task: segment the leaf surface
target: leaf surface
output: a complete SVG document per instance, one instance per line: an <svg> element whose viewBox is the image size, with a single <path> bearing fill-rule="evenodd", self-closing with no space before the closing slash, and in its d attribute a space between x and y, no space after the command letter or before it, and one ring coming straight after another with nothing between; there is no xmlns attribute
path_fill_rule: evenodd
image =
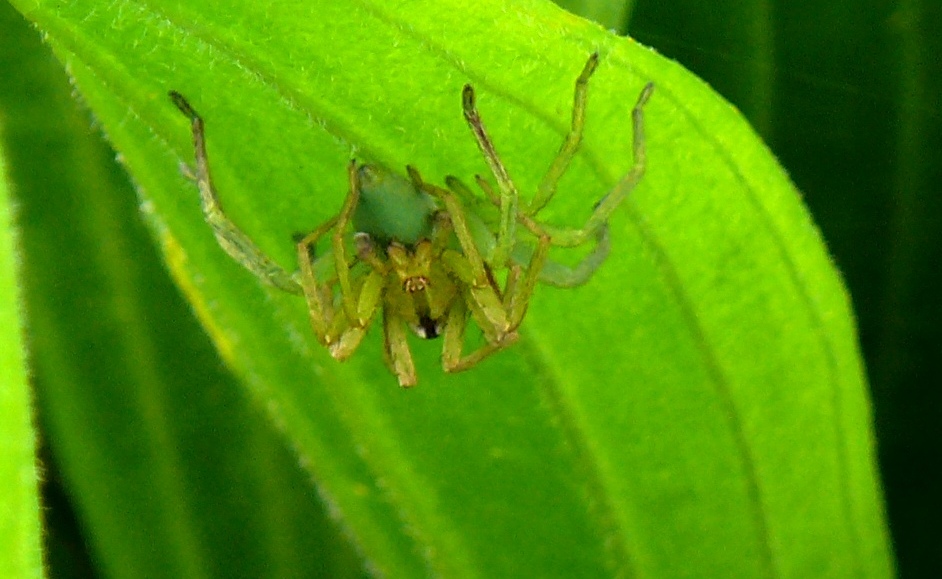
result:
<svg viewBox="0 0 942 579"><path fill-rule="evenodd" d="M42 27L131 171L173 272L222 354L283 427L377 570L390 576L728 576L889 575L889 565L878 489L874 478L869 411L846 293L788 177L736 111L675 63L542 2L482 3L235 3L220 11L203 2L122 2L99 6L16 1L17 6ZM164 96L170 88L185 94L206 119L210 158L221 197L233 219L286 268L292 264L291 234L309 230L336 213L345 194L345 165L351 156L397 169L413 163L432 182L452 173L466 181L487 170L460 116L460 87L470 81L478 91L480 111L519 189L533 192L567 129L574 78L590 52L601 52L600 68L591 82L585 145L546 215L552 222L577 225L631 164L629 109L645 81L658 85L647 113L648 174L612 222L613 255L588 285L575 290L538 289L518 345L462 375L444 376L438 368L439 343L414 343L421 383L415 391L400 391L383 366L379 335L375 330L351 361L337 365L309 334L302 300L268 291L221 252L200 215L195 188L177 172L177 162L192 159L188 126Z"/></svg>

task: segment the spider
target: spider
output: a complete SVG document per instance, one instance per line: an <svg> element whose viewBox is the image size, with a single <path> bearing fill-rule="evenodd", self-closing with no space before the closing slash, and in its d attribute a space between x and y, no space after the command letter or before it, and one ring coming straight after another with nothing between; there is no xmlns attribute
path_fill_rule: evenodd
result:
<svg viewBox="0 0 942 579"><path fill-rule="evenodd" d="M290 274L268 256L223 212L209 172L203 120L183 96L173 90L169 94L175 106L191 121L196 169L183 169L198 184L204 216L223 250L267 285L306 298L314 335L339 362L353 355L380 310L383 322L385 362L402 387L415 386L417 378L405 327L426 340L443 336L442 367L447 372L463 371L515 342L537 282L571 288L587 282L609 254L608 218L642 178L645 167L643 108L655 88L651 82L644 87L632 111L634 166L597 204L582 228L553 227L535 220L556 192L557 184L581 145L589 80L600 58L592 53L576 81L571 128L532 200L522 205L516 189L496 151L477 110L474 88L466 84L461 95L464 116L497 184L496 190L483 177L475 176L485 198L480 198L455 177L446 177L446 189L425 182L414 167L407 167L408 179L379 166L351 161L348 167L349 192L339 213L308 234L294 237L299 271ZM576 266L566 266L547 259L550 246L577 247L594 241L594 246ZM466 326L470 316L484 335L484 344L464 354ZM330 248L317 256L316 247L324 239Z"/></svg>

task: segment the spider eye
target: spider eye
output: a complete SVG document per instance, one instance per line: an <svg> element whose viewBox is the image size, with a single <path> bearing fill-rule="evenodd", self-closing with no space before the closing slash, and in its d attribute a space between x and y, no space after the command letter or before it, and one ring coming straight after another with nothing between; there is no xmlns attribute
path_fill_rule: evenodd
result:
<svg viewBox="0 0 942 579"><path fill-rule="evenodd" d="M414 293L425 290L428 285L428 279L424 276L413 276L403 280L403 290L409 293Z"/></svg>
<svg viewBox="0 0 942 579"><path fill-rule="evenodd" d="M427 316L422 316L420 319L418 324L413 327L413 330L415 334L424 339L433 339L439 337L443 328L443 325L440 320L435 320Z"/></svg>

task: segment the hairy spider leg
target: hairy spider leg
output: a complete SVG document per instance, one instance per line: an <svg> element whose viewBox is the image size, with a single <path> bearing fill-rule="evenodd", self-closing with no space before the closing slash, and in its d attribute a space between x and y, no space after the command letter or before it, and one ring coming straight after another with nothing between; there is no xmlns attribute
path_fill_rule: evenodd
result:
<svg viewBox="0 0 942 579"><path fill-rule="evenodd" d="M518 335L515 331L507 334L501 342L488 342L469 354L463 356L464 342L468 313L466 302L460 299L450 311L444 333L444 343L442 355L442 366L444 371L451 373L463 371L472 367L490 355L514 344L518 340Z"/></svg>
<svg viewBox="0 0 942 579"><path fill-rule="evenodd" d="M351 290L356 292L356 308L352 322L341 306L338 312L334 305L334 293L333 284L329 283L323 284L317 280L312 261L311 247L336 223L336 216L297 243L298 258L302 285L314 334L320 343L328 348L333 358L341 361L347 359L356 349L363 339L379 305L384 281L382 273L373 270Z"/></svg>
<svg viewBox="0 0 942 579"><path fill-rule="evenodd" d="M313 231L296 239L296 249L302 290L307 303L312 326L316 337L324 345L333 342L331 328L334 324L333 289L330 283L321 284L317 279L314 270L315 257L311 249L316 246L317 240L337 224L337 215L324 223Z"/></svg>
<svg viewBox="0 0 942 579"><path fill-rule="evenodd" d="M597 68L600 55L596 52L590 56L576 81L574 94L571 124L570 130L539 186L536 194L531 200L524 213L533 217L546 206L556 192L558 182L568 168L582 142L585 119L585 114L587 99L588 81Z"/></svg>
<svg viewBox="0 0 942 579"><path fill-rule="evenodd" d="M561 288L572 288L585 284L607 258L611 247L608 223L602 223L595 233L595 244L590 252L573 266L562 264L547 258L539 274L539 281L548 285ZM512 253L512 261L515 266L531 261L534 251L533 247L524 242L518 242L514 247ZM543 234L550 235L532 217L521 213L517 220L538 237ZM462 196L472 195L469 189L455 177L450 176L445 179L449 188ZM477 175L477 183L489 200L496 205L493 189L487 181ZM551 236L551 246L554 241Z"/></svg>
<svg viewBox="0 0 942 579"><path fill-rule="evenodd" d="M497 182L500 193L497 204L501 213L496 244L488 258L489 263L502 265L507 263L516 240L516 227L519 199L519 194L488 135L475 103L475 94L472 86L468 84L463 87L462 98L463 114L488 165Z"/></svg>
<svg viewBox="0 0 942 579"><path fill-rule="evenodd" d="M211 178L206 150L204 121L184 97L176 91L169 91L169 96L174 104L191 122L195 156L195 171L185 171L192 175L196 182L200 191L201 205L205 220L210 225L219 244L225 252L246 269L267 284L291 294L302 295L302 288L292 275L286 271L261 251L257 246L225 213L220 203Z"/></svg>
<svg viewBox="0 0 942 579"><path fill-rule="evenodd" d="M532 218L547 204L555 193L559 180L568 168L582 141L587 99L588 82L598 65L599 53L592 53L575 83L571 128L533 198L526 208L515 215L516 219L539 238L548 232L538 227ZM463 92L464 115L487 162L497 182L500 195L496 194L490 184L480 176L476 176L476 181L489 200L500 208L502 213L496 246L498 250L510 245L510 253L505 255L520 263L522 255L533 251L518 243L515 238L505 239L503 235L515 236L515 229L503 227L503 212L508 191L515 196L514 209L518 208L517 192L484 126L476 107L473 87L466 85ZM559 287L574 287L585 283L606 258L609 252L607 224L596 226L596 246L574 268L550 261L548 269L539 271L540 279L546 283ZM462 198L471 196L467 188L454 177L446 178L447 186ZM509 262L500 251L495 250L491 263L496 265ZM553 245L563 245L551 235ZM561 230L565 236L568 230Z"/></svg>
<svg viewBox="0 0 942 579"><path fill-rule="evenodd" d="M475 92L471 85L465 85L462 94L463 114L496 181L500 195L496 195L492 188L478 175L476 179L490 200L500 208L501 214L497 242L489 263L498 264L507 263L516 241L515 226L518 219L519 194L500 158L487 132L476 106ZM565 172L581 144L584 125L588 82L598 65L599 57L597 51L590 56L576 81L571 128L560 149L540 184L536 194L522 214L534 216L547 204L554 194L559 180ZM449 187L461 196L465 196L466 188L456 188L449 182Z"/></svg>
<svg viewBox="0 0 942 579"><path fill-rule="evenodd" d="M312 327L319 342L327 346L334 359L345 360L354 352L361 342L379 306L386 280L386 270L380 259L362 254L373 250L358 243L359 258L371 266L370 272L354 286L349 273L354 262L348 254L343 235L350 221L358 196L359 190L355 162L351 162L349 170L350 180L350 190L340 214L330 219L296 243L302 288L308 306ZM312 250L320 239L331 232L332 253L341 296L341 312L335 312L333 284L319 282L315 274Z"/></svg>
<svg viewBox="0 0 942 579"><path fill-rule="evenodd" d="M382 300L383 348L383 355L386 366L397 378L400 387L408 388L417 385L417 376L405 329L405 321L402 317L396 304L391 303L389 296L385 299L381 298L389 288L389 277L393 272L387 263L378 255L376 245L371 237L365 233L356 233L355 240L359 259L373 268L373 273L381 283L371 287L368 291L375 292L377 305Z"/></svg>
<svg viewBox="0 0 942 579"><path fill-rule="evenodd" d="M469 306L473 314L477 313L483 316L482 330L497 341L505 334L512 330L492 275L488 269L473 239L462 208L455 196L446 190L424 182L415 167L407 166L407 171L416 187L441 200L444 204L462 252L446 249L442 254L442 259L449 271L467 286L472 302Z"/></svg>
<svg viewBox="0 0 942 579"><path fill-rule="evenodd" d="M577 247L594 237L596 245L576 266L571 267L549 261L540 278L545 283L559 287L574 287L586 282L606 259L610 248L607 223L612 213L620 205L642 178L646 165L643 109L654 90L654 83L648 83L642 90L632 111L633 129L633 166L612 190L596 203L593 212L581 228L538 226L533 218L550 201L556 190L558 182L569 166L581 144L585 120L585 112L588 96L588 82L598 65L598 53L592 53L575 83L572 118L570 130L528 207L517 215L517 220L534 234L537 229L550 236L555 247ZM498 184L500 197L482 177L476 176L477 183L491 202L502 208L506 189L516 192L476 110L473 88L466 84L463 94L465 117ZM445 182L462 197L469 192L457 179L452 178ZM517 244L513 247L514 261L520 262L520 253L527 249ZM498 248L502 245L498 238Z"/></svg>
<svg viewBox="0 0 942 579"><path fill-rule="evenodd" d="M384 350L384 359L391 372L395 374L401 387L408 388L417 385L417 378L413 359L408 343L408 339L404 321L393 309L384 307L383 312Z"/></svg>
<svg viewBox="0 0 942 579"><path fill-rule="evenodd" d="M456 195L449 191L423 182L417 170L407 166L410 177L417 186L443 201L462 251L446 250L442 255L442 259L449 271L464 283L464 301L454 305L445 328L445 344L443 352L443 366L446 371L453 372L468 368L487 356L514 343L518 337L516 330L522 322L541 270L546 259L551 241L547 235L540 235L538 244L521 280L521 267L514 265L510 267L504 291L500 291L491 272L481 256L471 232L463 209ZM462 354L467 313L462 311L468 308L487 339L487 344L467 355Z"/></svg>
<svg viewBox="0 0 942 579"><path fill-rule="evenodd" d="M633 149L633 165L626 175L615 185L613 189L597 202L593 212L581 228L574 228L545 226L546 231L553 239L553 245L564 247L575 247L583 244L601 228L606 225L613 212L627 197L640 181L646 168L646 155L643 108L650 98L654 90L654 83L649 83L644 86L632 111Z"/></svg>
<svg viewBox="0 0 942 579"><path fill-rule="evenodd" d="M606 225L609 217L642 178L646 166L643 109L654 90L654 83L647 83L639 95L638 100L632 110L633 132L633 166L614 188L596 204L593 213L582 228L563 228L545 227L556 246L571 247L581 245L600 228ZM549 203L556 191L558 182L566 171L582 143L588 94L588 84L599 63L598 53L592 53L575 83L572 115L570 129L550 167L540 184L536 194L521 215L532 218ZM476 139L489 141L484 126L473 127ZM489 198L494 199L494 192L485 181L478 176L477 181ZM490 166L501 166L500 174L507 175L499 158L487 159ZM493 146L480 146L486 157L495 151ZM470 99L465 95L462 102L474 105L473 93ZM500 181L499 172L494 172L496 178Z"/></svg>
<svg viewBox="0 0 942 579"><path fill-rule="evenodd" d="M344 235L352 220L360 195L360 189L358 167L355 160L351 160L348 167L349 191L339 214L337 224L333 231L331 241L340 290L343 308L350 322L356 325L360 325L357 309L357 297L354 293L351 283L349 270L352 264L348 256Z"/></svg>

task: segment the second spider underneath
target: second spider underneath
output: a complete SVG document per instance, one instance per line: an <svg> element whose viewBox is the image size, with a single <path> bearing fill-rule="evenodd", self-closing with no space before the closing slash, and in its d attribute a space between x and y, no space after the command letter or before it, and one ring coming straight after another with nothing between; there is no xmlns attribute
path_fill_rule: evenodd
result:
<svg viewBox="0 0 942 579"><path fill-rule="evenodd" d="M193 175L199 187L204 214L223 250L267 284L306 298L315 335L337 360L345 360L357 349L375 317L382 312L385 362L404 388L418 382L405 328L426 339L443 336L442 366L446 372L462 371L515 342L537 281L567 288L585 283L608 254L607 219L639 181L644 171L643 107L654 88L648 83L633 110L634 165L627 175L598 203L583 228L558 228L538 223L535 216L552 199L558 182L581 144L588 81L598 64L598 54L592 54L576 82L571 129L534 197L524 206L491 141L477 111L473 87L466 85L461 98L465 117L497 183L497 192L481 176L476 178L487 199L482 201L455 177L446 179L447 189L425 183L414 168L408 167L409 180L376 166L351 162L348 167L349 191L339 214L295 241L299 270L291 275L266 255L223 212L208 169L203 120L180 93L170 92L173 102L191 122L197 161ZM546 259L551 246L574 247L593 242L596 246L573 268ZM482 330L484 344L464 354L466 328L469 317ZM317 244L323 239L330 248L316 256Z"/></svg>

